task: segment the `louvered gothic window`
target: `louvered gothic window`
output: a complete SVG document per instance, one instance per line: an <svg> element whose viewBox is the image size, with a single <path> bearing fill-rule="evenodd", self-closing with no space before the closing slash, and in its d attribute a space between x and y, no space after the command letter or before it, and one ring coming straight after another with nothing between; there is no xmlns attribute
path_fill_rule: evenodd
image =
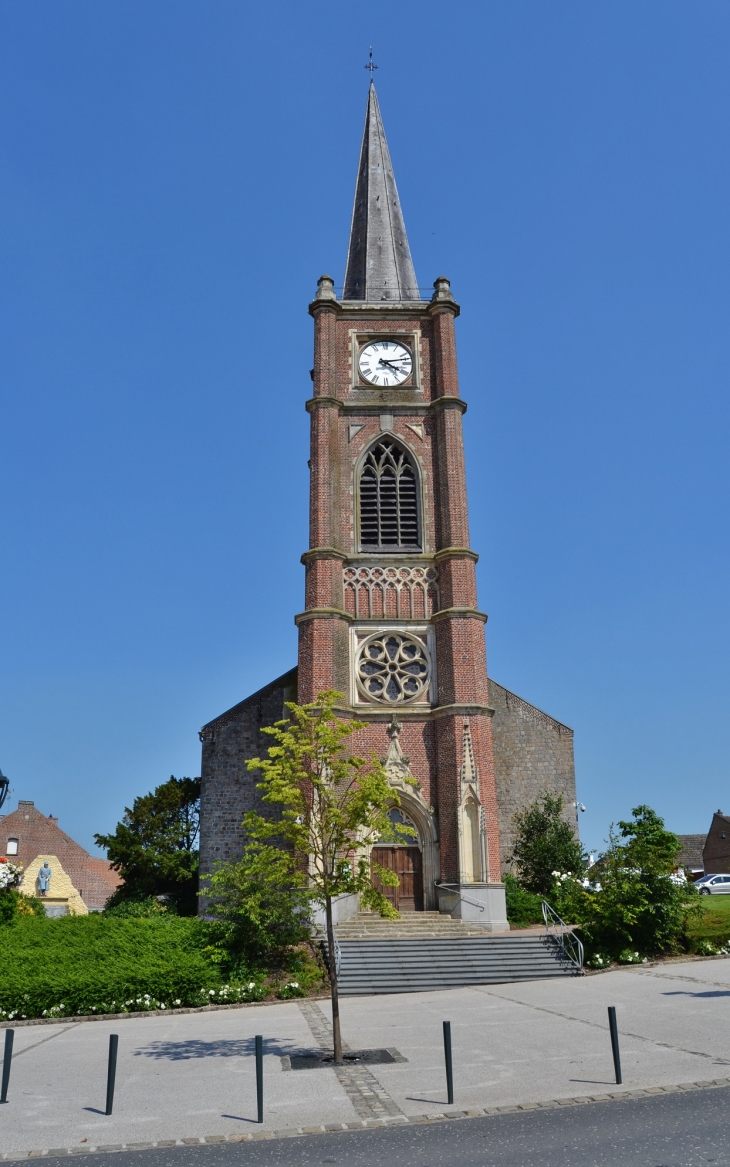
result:
<svg viewBox="0 0 730 1167"><path fill-rule="evenodd" d="M369 450L360 475L360 541L362 549L393 550L420 550L417 490L417 472L409 456L394 442L382 441Z"/></svg>

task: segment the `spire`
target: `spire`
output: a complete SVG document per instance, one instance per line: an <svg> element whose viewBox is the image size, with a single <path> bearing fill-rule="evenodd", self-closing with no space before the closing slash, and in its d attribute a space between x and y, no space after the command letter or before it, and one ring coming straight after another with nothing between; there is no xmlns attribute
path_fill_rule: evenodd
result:
<svg viewBox="0 0 730 1167"><path fill-rule="evenodd" d="M344 300L419 300L419 294L393 171L374 85L371 79L356 188L343 296Z"/></svg>

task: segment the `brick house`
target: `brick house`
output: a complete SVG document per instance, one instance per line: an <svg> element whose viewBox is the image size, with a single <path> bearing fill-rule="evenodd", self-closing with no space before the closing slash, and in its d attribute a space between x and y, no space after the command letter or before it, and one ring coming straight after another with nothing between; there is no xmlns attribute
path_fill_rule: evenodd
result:
<svg viewBox="0 0 730 1167"><path fill-rule="evenodd" d="M32 876L37 860L53 856L57 861L54 877L51 882L50 897L52 903L58 898L54 893L62 884L64 891L62 899L68 901L72 912L101 911L107 900L122 882L120 876L111 867L106 859L91 856L59 827L57 817L43 815L31 801L19 801L16 811L0 817L0 853L5 854L11 861L22 863L27 874L22 889L25 894L35 895Z"/></svg>
<svg viewBox="0 0 730 1167"><path fill-rule="evenodd" d="M368 723L353 743L358 752L383 757L406 819L418 832L417 846L378 848L377 859L401 875L400 910L435 910L476 921L495 931L507 929L502 869L511 853L513 816L547 789L563 795L566 816L575 827L574 731L488 678L484 631L487 617L478 607L475 568L478 555L470 548L462 425L467 406L459 392L454 323L460 311L447 279L440 276L427 296L418 288L376 94L371 83L358 174L344 287L337 290L331 277L322 275L309 310L314 320L313 394L306 406L311 418L310 546L301 558L305 568L305 608L295 619L299 630L298 666L202 727L201 872L242 853L242 815L256 802L255 779L244 764L271 744L260 729L285 715L285 700L310 701L327 688L345 694L339 713ZM419 782L415 790L401 780L406 771Z"/></svg>
<svg viewBox="0 0 730 1167"><path fill-rule="evenodd" d="M719 810L714 813L710 829L707 835L702 854L705 874L721 874L730 873L730 816L725 815Z"/></svg>

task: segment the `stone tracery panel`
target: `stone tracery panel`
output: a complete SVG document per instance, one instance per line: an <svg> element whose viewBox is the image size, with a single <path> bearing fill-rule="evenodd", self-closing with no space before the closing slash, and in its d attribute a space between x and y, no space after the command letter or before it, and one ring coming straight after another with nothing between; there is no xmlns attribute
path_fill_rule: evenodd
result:
<svg viewBox="0 0 730 1167"><path fill-rule="evenodd" d="M403 631L378 632L366 638L358 650L356 662L356 679L359 690L367 700L390 703L408 703L424 697L431 679L431 666L428 650L420 638Z"/></svg>
<svg viewBox="0 0 730 1167"><path fill-rule="evenodd" d="M405 566L346 566L344 573L345 609L357 618L427 619L439 608L438 573L436 568L423 565Z"/></svg>

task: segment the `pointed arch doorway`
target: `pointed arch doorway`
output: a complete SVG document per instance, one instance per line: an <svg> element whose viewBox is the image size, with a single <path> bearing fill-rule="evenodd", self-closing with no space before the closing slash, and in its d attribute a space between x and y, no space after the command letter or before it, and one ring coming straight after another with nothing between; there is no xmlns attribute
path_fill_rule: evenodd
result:
<svg viewBox="0 0 730 1167"><path fill-rule="evenodd" d="M377 875L373 872L373 883L399 913L406 913L424 910L423 856L421 847L414 838L413 842L376 844L371 851L371 863L376 863L387 870L395 872L399 879L399 885L394 887L382 884ZM412 819L399 808L393 808L390 813L391 820L418 830Z"/></svg>

